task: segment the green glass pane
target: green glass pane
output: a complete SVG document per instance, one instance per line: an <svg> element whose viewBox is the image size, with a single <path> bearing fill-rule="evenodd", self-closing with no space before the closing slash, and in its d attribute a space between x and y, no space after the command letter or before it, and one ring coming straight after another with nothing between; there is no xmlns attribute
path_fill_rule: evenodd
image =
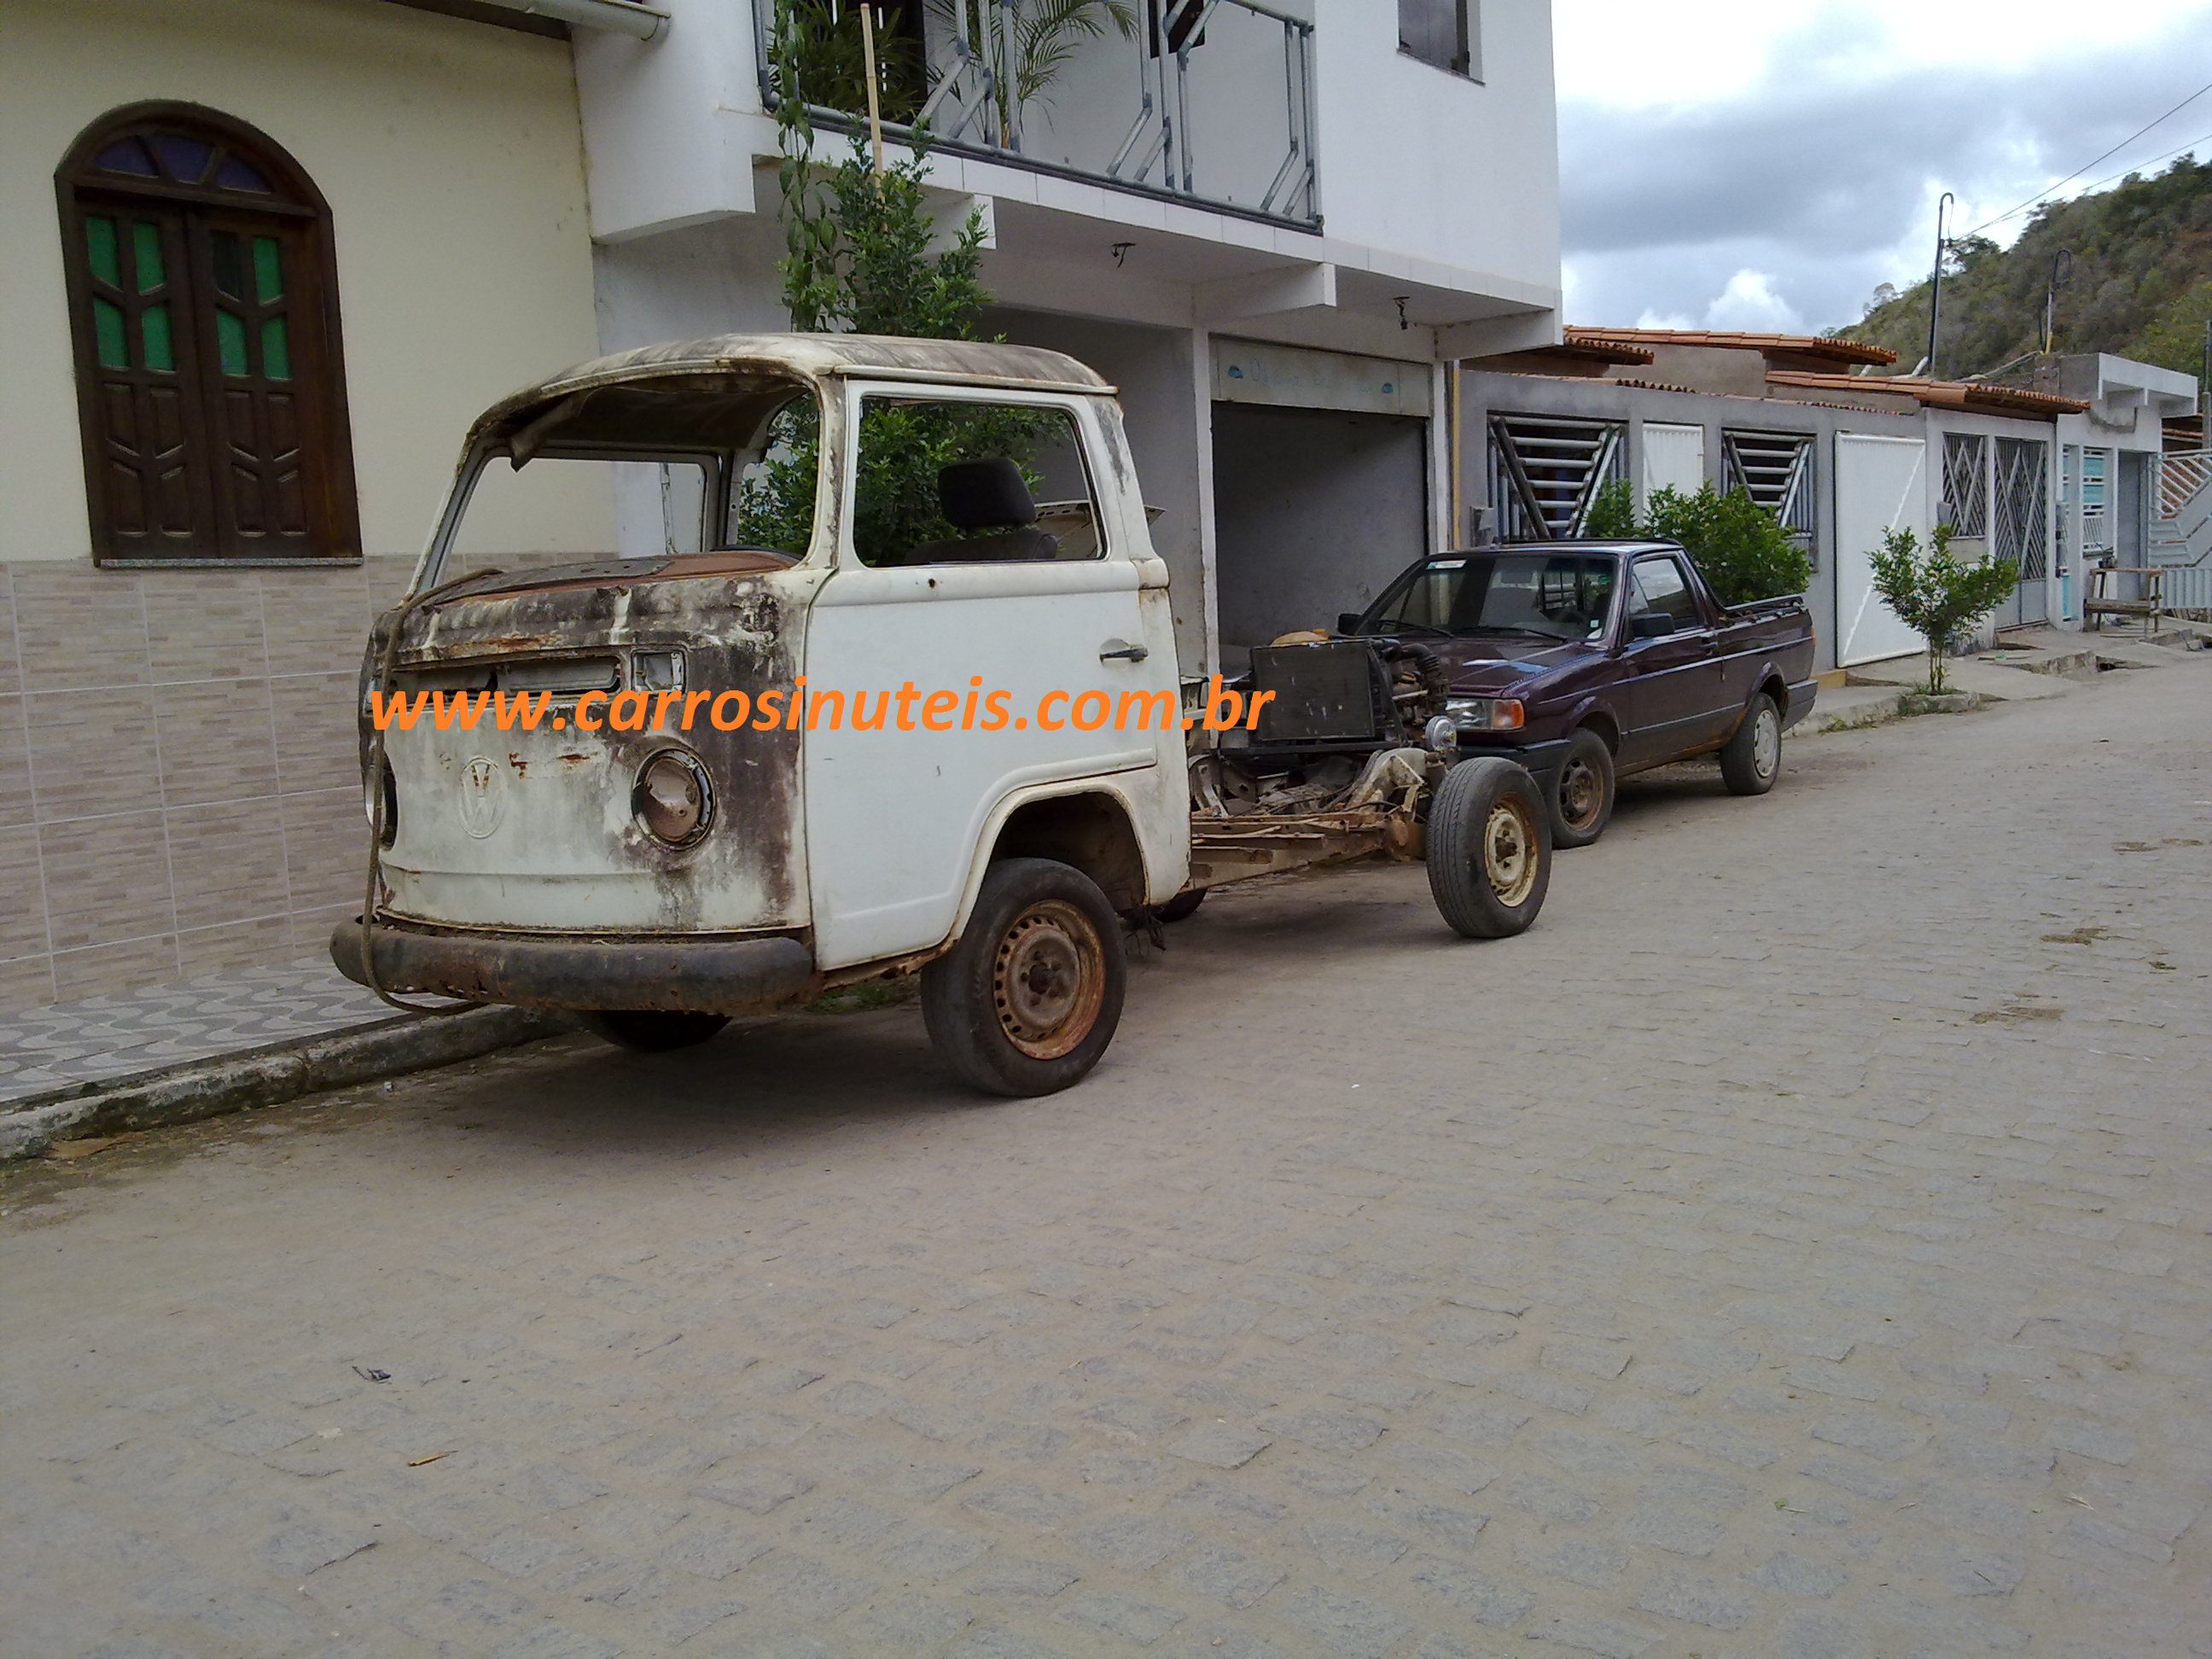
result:
<svg viewBox="0 0 2212 1659"><path fill-rule="evenodd" d="M130 367L124 316L121 308L108 301L94 297L93 305L97 356L100 368L111 369L125 369Z"/></svg>
<svg viewBox="0 0 2212 1659"><path fill-rule="evenodd" d="M101 216L88 216L84 223L90 267L96 280L112 286L118 286L120 281L116 223L112 219Z"/></svg>
<svg viewBox="0 0 2212 1659"><path fill-rule="evenodd" d="M170 307L164 303L148 306L143 310L140 316L143 366L150 370L167 373L174 370L170 328Z"/></svg>
<svg viewBox="0 0 2212 1659"><path fill-rule="evenodd" d="M258 236L253 239L252 252L257 299L264 306L282 297L283 287L279 245L273 237Z"/></svg>
<svg viewBox="0 0 2212 1659"><path fill-rule="evenodd" d="M264 378L274 380L285 380L292 378L289 354L289 336L286 319L281 316L264 320L261 329L263 374Z"/></svg>
<svg viewBox="0 0 2212 1659"><path fill-rule="evenodd" d="M243 377L249 375L246 325L236 313L218 307L216 315L216 329L221 368L224 375Z"/></svg>
<svg viewBox="0 0 2212 1659"><path fill-rule="evenodd" d="M162 286L165 276L160 226L147 222L136 222L133 226L135 272L138 291L144 293Z"/></svg>

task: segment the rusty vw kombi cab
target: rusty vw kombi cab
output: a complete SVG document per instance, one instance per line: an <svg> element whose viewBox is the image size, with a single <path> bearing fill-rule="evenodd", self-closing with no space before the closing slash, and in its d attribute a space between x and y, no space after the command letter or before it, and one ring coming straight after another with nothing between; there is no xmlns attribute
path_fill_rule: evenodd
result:
<svg viewBox="0 0 2212 1659"><path fill-rule="evenodd" d="M501 402L471 429L446 506L405 599L377 623L362 674L362 751L371 837L362 914L332 935L340 969L379 990L577 1012L615 1041L655 1048L702 1040L734 1012L805 998L829 986L921 968L931 1036L960 1076L999 1092L1045 1092L1082 1077L1111 1038L1122 992L1116 913L1172 897L1186 880L1188 805L1181 727L1088 730L1026 718L1057 690L1178 696L1165 563L1153 552L1112 389L1073 359L1027 347L836 336L726 336L637 350L584 364ZM544 562L470 538L479 502L579 466L603 475L617 532L601 556ZM1002 692L998 726L975 702Z"/></svg>

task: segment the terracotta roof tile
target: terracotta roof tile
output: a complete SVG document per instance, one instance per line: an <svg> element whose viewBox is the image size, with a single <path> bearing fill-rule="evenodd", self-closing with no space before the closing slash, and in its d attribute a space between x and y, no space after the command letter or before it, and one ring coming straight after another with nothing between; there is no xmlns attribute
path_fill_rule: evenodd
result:
<svg viewBox="0 0 2212 1659"><path fill-rule="evenodd" d="M1735 331L1644 328L1603 328L1568 325L1564 331L1567 342L1609 342L1629 345L1677 345L1785 352L1854 364L1886 365L1897 362L1896 352L1857 342L1825 337Z"/></svg>

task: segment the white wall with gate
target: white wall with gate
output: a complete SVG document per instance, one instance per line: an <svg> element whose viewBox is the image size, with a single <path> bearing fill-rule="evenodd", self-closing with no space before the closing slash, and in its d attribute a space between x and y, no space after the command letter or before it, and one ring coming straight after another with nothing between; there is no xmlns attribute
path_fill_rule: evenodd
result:
<svg viewBox="0 0 2212 1659"><path fill-rule="evenodd" d="M1874 591L1871 562L1887 532L1910 528L1925 548L1933 523L1926 440L1839 431L1835 437L1836 662L1845 667L1908 653L1922 647L1919 636L1898 619Z"/></svg>

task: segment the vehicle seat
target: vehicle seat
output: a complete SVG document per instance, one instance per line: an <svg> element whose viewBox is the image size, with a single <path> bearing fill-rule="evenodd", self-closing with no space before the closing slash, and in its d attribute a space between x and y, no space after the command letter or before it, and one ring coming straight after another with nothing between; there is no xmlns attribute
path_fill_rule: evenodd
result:
<svg viewBox="0 0 2212 1659"><path fill-rule="evenodd" d="M938 484L940 509L949 523L963 535L916 546L904 562L914 564L979 562L1054 560L1059 554L1058 538L1036 526L1039 512L1018 464L1006 458L955 461L939 470Z"/></svg>

